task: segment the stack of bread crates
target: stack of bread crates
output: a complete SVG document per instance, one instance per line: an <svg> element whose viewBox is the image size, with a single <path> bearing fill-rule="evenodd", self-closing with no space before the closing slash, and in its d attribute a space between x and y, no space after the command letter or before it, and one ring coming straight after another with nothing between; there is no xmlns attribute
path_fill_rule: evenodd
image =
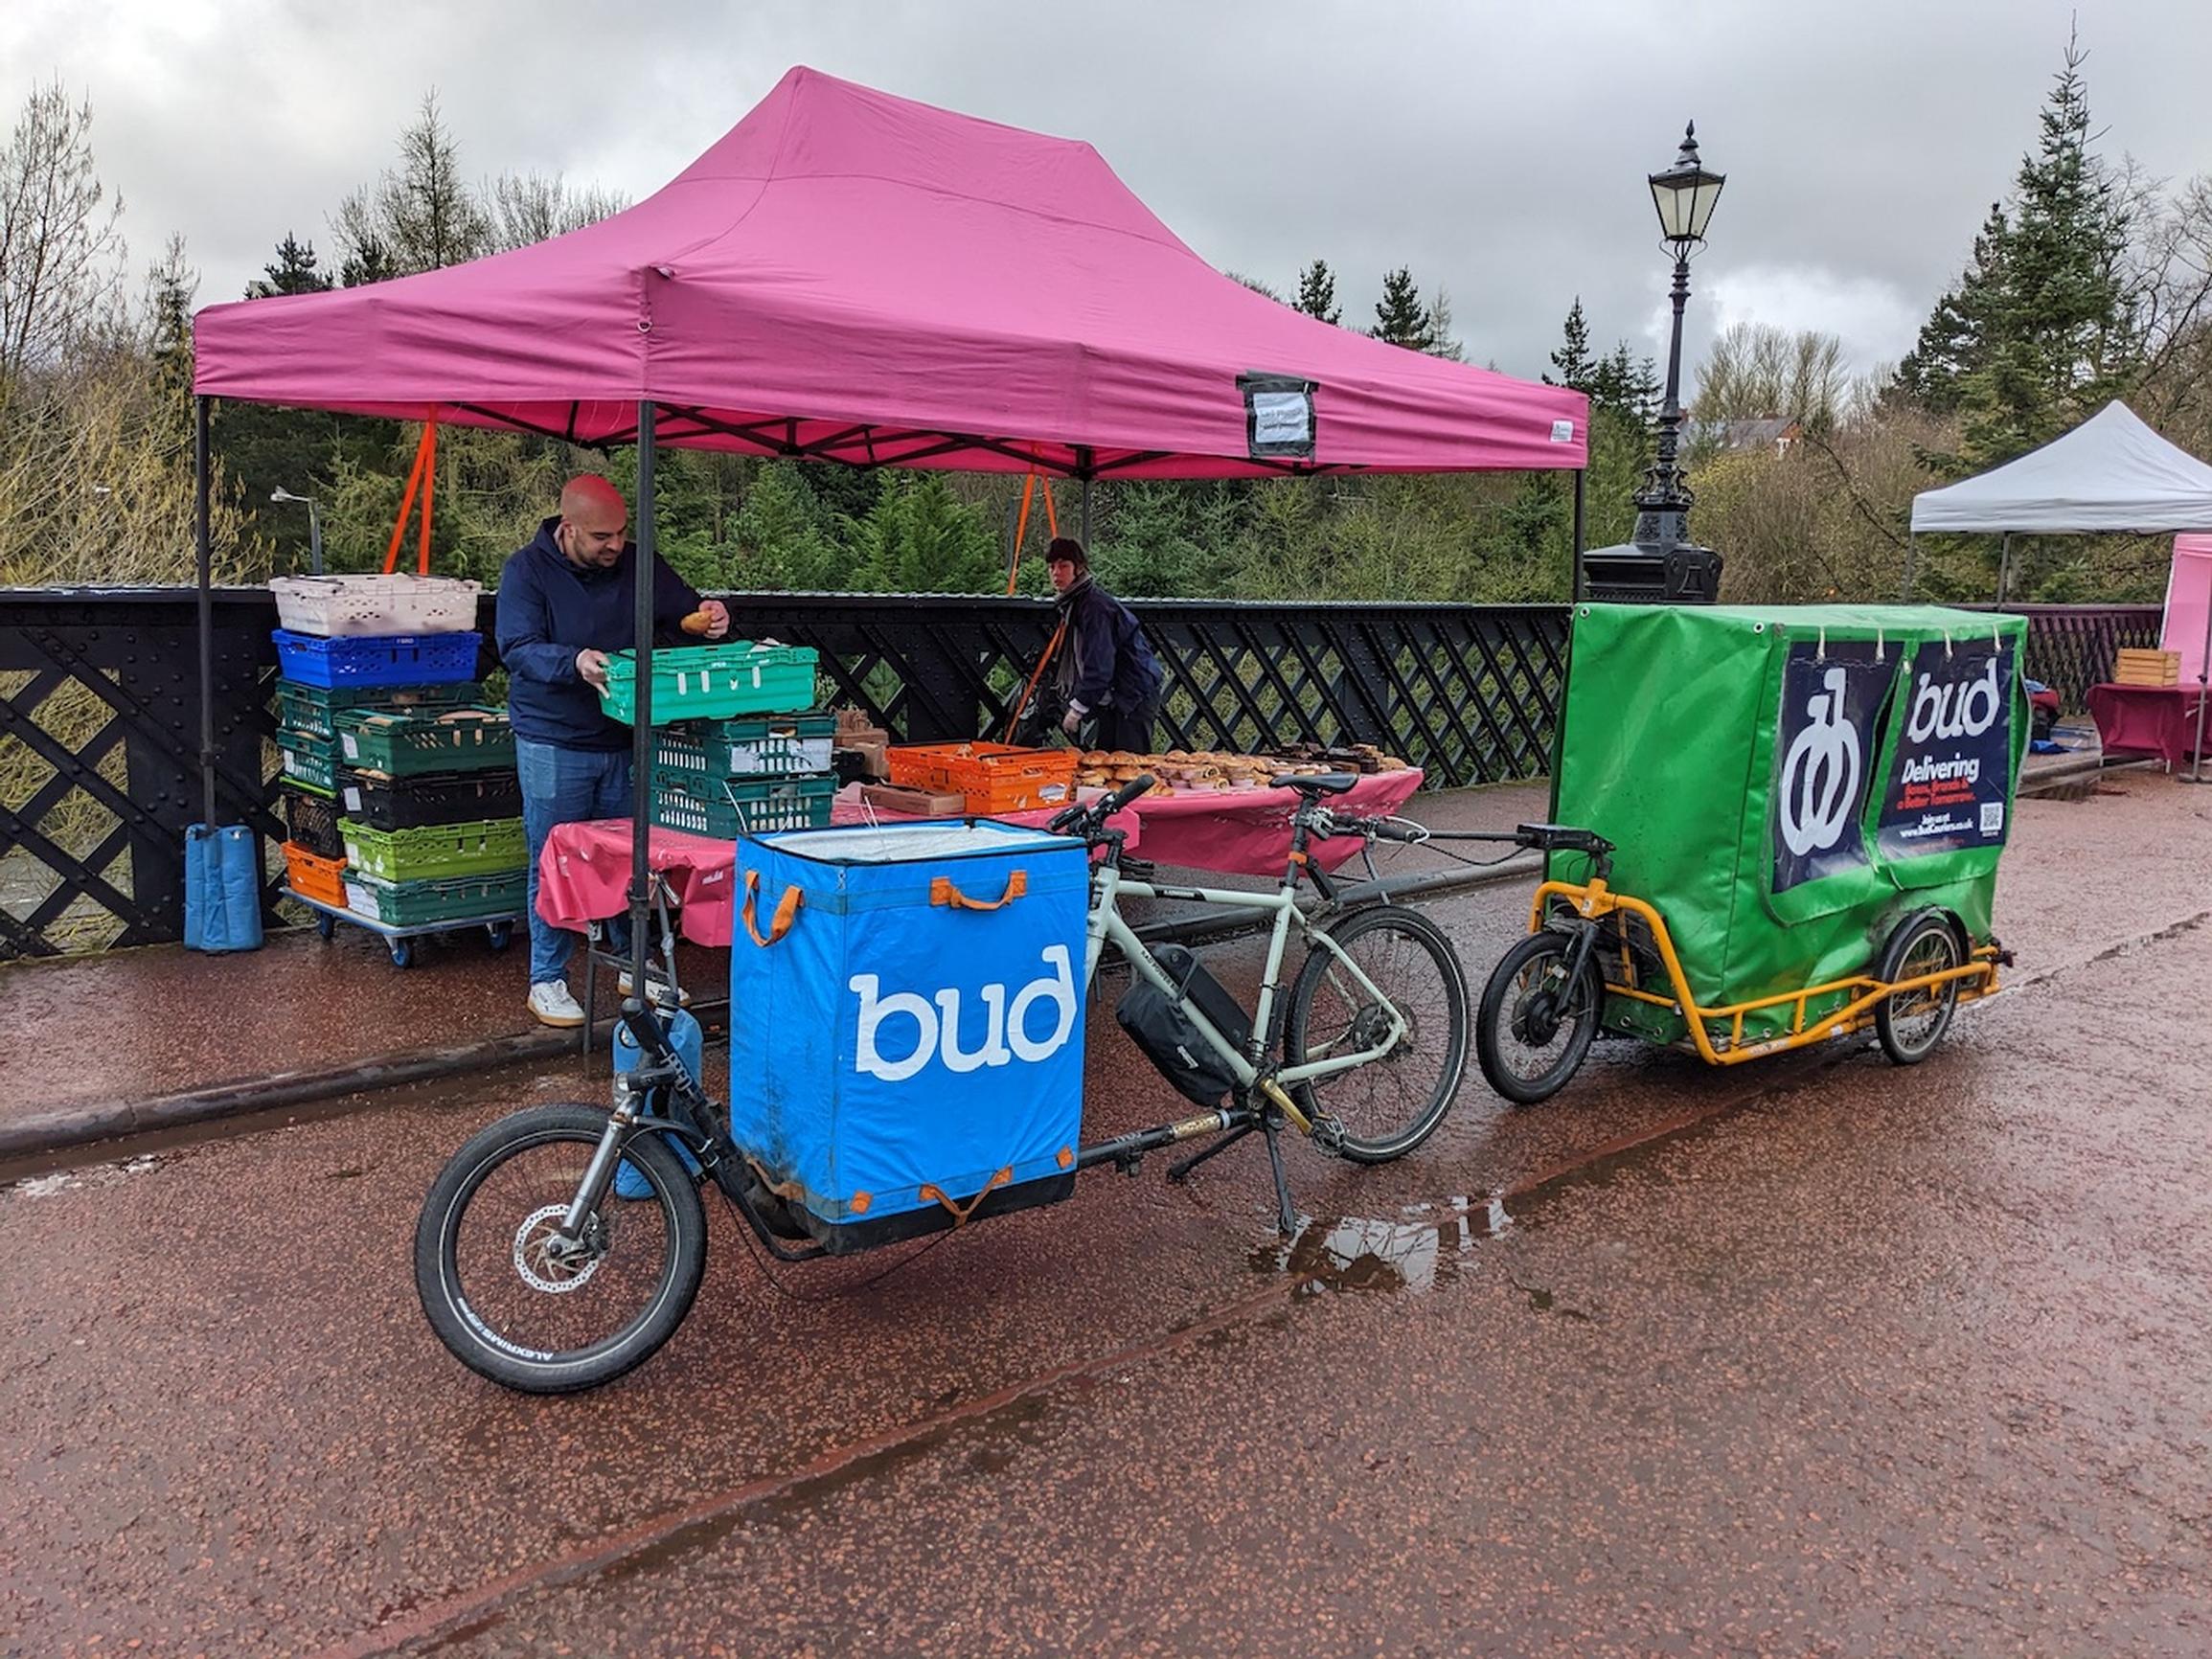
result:
<svg viewBox="0 0 2212 1659"><path fill-rule="evenodd" d="M405 575L272 579L279 608L279 747L284 760L287 876L295 894L392 927L511 916L522 908L526 858L512 732L504 710L486 703L475 674L481 637L474 629L478 582Z"/></svg>
<svg viewBox="0 0 2212 1659"><path fill-rule="evenodd" d="M828 826L837 784L832 767L837 717L815 704L817 651L770 642L735 641L704 648L672 649L655 654L650 817L655 826L724 839L776 830ZM630 719L634 666L623 652L610 663L609 713Z"/></svg>

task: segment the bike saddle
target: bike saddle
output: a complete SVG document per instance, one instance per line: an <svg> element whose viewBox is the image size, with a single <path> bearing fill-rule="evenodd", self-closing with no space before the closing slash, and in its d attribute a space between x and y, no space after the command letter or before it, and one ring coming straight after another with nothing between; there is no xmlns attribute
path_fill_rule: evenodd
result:
<svg viewBox="0 0 2212 1659"><path fill-rule="evenodd" d="M1287 774L1275 776L1270 782L1271 786L1291 788L1310 798L1316 798L1321 794L1341 794L1351 789L1358 780L1357 774L1341 773L1328 773L1316 775Z"/></svg>

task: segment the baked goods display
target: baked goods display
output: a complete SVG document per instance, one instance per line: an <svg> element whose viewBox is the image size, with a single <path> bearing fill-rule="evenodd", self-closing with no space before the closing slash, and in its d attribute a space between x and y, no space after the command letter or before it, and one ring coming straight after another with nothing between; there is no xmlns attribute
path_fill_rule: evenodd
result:
<svg viewBox="0 0 2212 1659"><path fill-rule="evenodd" d="M1154 777L1152 794L1189 792L1232 792L1265 788L1274 777L1351 770L1373 772L1405 770L1408 762L1371 744L1353 744L1333 750L1311 744L1268 756L1173 749L1152 756L1120 751L1087 750L1079 755L1075 782L1079 787L1113 789L1146 773Z"/></svg>

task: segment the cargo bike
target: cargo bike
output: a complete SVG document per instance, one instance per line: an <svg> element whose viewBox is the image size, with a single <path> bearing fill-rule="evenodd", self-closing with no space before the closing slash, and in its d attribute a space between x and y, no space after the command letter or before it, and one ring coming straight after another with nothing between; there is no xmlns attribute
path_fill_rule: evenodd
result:
<svg viewBox="0 0 2212 1659"><path fill-rule="evenodd" d="M707 1249L703 1186L718 1188L770 1256L788 1262L876 1248L1069 1196L1078 1172L1105 1166L1132 1172L1151 1151L1205 1142L1170 1170L1171 1179L1254 1133L1267 1148L1279 1226L1295 1226L1280 1139L1294 1128L1326 1154L1375 1164L1409 1153L1438 1127L1459 1086L1469 1049L1469 988L1451 942L1424 917L1390 903L1346 908L1311 847L1329 836L1414 841L1424 832L1398 820L1334 814L1327 803L1356 780L1337 774L1276 779L1297 792L1283 876L1272 891L1165 885L1124 852L1125 831L1111 821L1152 784L1143 776L1036 830L984 819L771 832L737 841L743 921L733 945L730 1103L718 1107L655 1014L632 999L619 1018L637 1063L617 1075L613 1106L548 1105L513 1112L464 1145L431 1187L416 1233L417 1287L432 1328L464 1364L511 1389L573 1392L611 1381L646 1359L679 1327L698 1289ZM1081 1141L1084 998L1111 943L1131 972L1117 1012L1125 1029L1199 1111L1088 1145ZM1132 897L1238 906L1268 920L1265 966L1251 1012L1180 946L1148 944L1119 910ZM1307 953L1281 995L1291 934ZM1297 903L1304 881L1323 899L1311 914Z"/></svg>
<svg viewBox="0 0 2212 1659"><path fill-rule="evenodd" d="M1600 1034L1643 1038L1723 1066L1872 1031L1891 1061L1910 1066L1937 1047L1960 1005L1993 993L2009 956L1990 932L1995 881L2029 730L2022 619L1931 607L1687 607L1578 605L1554 776L1553 822L1494 836L1543 853L1546 869L1532 901L1528 933L1490 974L1475 1019L1478 1063L1493 1089L1517 1105L1545 1101L1568 1083Z"/></svg>

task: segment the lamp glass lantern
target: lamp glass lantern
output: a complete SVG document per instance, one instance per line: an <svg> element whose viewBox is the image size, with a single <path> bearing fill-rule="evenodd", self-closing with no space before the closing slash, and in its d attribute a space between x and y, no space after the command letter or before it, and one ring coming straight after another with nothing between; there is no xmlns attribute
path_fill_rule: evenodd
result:
<svg viewBox="0 0 2212 1659"><path fill-rule="evenodd" d="M1688 127L1677 157L1670 167L1647 177L1665 240L1682 251L1701 240L1726 176L1710 170L1700 164L1693 122Z"/></svg>

